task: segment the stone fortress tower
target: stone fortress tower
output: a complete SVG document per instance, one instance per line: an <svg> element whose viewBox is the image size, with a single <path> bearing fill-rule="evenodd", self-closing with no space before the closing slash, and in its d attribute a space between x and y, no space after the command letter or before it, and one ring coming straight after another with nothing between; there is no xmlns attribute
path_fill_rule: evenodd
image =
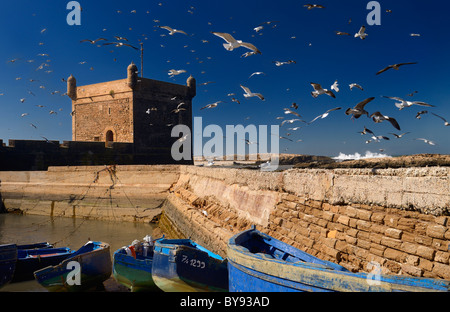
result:
<svg viewBox="0 0 450 312"><path fill-rule="evenodd" d="M105 142L106 146L112 146L114 142L133 143L133 153L138 154L151 154L157 157L171 157L171 146L179 138L171 138L172 127L178 124L186 125L192 130L192 100L196 95L196 81L192 76L188 77L186 86L144 78L138 76L138 67L132 62L127 69L127 78L119 80L81 86L77 86L76 78L71 75L67 81L67 93L72 101L72 141L97 142ZM172 111L182 102L184 110L177 113Z"/></svg>

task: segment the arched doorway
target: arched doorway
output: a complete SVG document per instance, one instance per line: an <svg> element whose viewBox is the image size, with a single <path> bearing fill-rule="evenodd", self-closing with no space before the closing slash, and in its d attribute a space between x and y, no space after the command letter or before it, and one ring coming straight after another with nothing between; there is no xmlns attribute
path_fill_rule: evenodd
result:
<svg viewBox="0 0 450 312"><path fill-rule="evenodd" d="M106 133L106 143L111 142L115 141L114 140L114 135L112 131L110 130L109 129Z"/></svg>

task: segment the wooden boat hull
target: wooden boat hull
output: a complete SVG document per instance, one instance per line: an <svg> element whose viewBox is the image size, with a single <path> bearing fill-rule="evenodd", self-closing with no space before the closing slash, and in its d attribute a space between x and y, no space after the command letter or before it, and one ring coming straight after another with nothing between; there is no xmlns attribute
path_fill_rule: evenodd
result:
<svg viewBox="0 0 450 312"><path fill-rule="evenodd" d="M136 259L132 256L127 255L125 250L121 248L114 252L113 259L113 275L116 281L127 287L133 292L158 291L160 290L155 284L152 277L152 270L153 256L149 257L144 257L140 255L137 255Z"/></svg>
<svg viewBox="0 0 450 312"><path fill-rule="evenodd" d="M321 260L258 231L253 228L233 236L228 243L228 256L230 291L235 292L245 291L250 292L310 291L319 292L335 291L350 292L381 292L404 291L410 292L439 291L450 291L450 281L425 278L417 278L393 275L380 275L374 276L367 273L353 273L338 265L330 262Z"/></svg>
<svg viewBox="0 0 450 312"><path fill-rule="evenodd" d="M0 288L8 284L12 280L16 266L17 258L17 246L14 244L6 244L4 245L0 245Z"/></svg>
<svg viewBox="0 0 450 312"><path fill-rule="evenodd" d="M192 241L187 239L170 240L166 239L155 241L152 271L153 279L158 287L165 292L224 292L228 291L228 277L227 260L225 260Z"/></svg>
<svg viewBox="0 0 450 312"><path fill-rule="evenodd" d="M12 283L17 282L25 281L34 279L34 272L49 266L56 265L60 263L69 257L75 252L69 248L65 247L61 248L51 248L47 247L42 249L38 248L32 249L19 249L15 272L13 278Z"/></svg>
<svg viewBox="0 0 450 312"><path fill-rule="evenodd" d="M101 285L104 281L110 277L112 270L112 263L110 253L110 246L102 242L88 242L71 256L55 266L50 266L34 272L34 276L39 283L49 291L85 291ZM79 277L79 284L74 277L74 266L72 261L78 262L80 268Z"/></svg>

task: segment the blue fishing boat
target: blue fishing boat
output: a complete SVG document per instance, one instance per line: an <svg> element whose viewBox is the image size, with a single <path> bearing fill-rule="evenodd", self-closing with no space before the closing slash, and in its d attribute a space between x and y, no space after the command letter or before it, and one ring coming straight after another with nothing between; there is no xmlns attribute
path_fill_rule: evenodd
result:
<svg viewBox="0 0 450 312"><path fill-rule="evenodd" d="M56 265L72 255L76 251L74 251L67 247L57 248L51 248L44 244L38 244L34 245L26 245L27 248L24 248L25 245L18 246L18 253L16 267L11 283L18 282L34 279L34 272L48 266ZM36 247L36 246L45 248L28 248L31 247Z"/></svg>
<svg viewBox="0 0 450 312"><path fill-rule="evenodd" d="M19 250L22 249L40 249L49 248L53 248L53 245L47 242L38 242L40 243L25 244L17 245L17 247Z"/></svg>
<svg viewBox="0 0 450 312"><path fill-rule="evenodd" d="M112 263L110 253L110 245L103 242L89 241L79 249L73 253L59 264L54 266L50 266L34 272L35 279L44 287L50 291L85 291L102 285L102 283L110 277L112 270Z"/></svg>
<svg viewBox="0 0 450 312"><path fill-rule="evenodd" d="M15 269L17 260L17 246L14 244L5 244L0 246L0 288L4 286L9 283L12 279L14 274Z"/></svg>
<svg viewBox="0 0 450 312"><path fill-rule="evenodd" d="M155 242L152 269L152 276L155 283L160 289L166 292L223 292L228 291L228 283L227 260L199 245L189 239L161 239Z"/></svg>
<svg viewBox="0 0 450 312"><path fill-rule="evenodd" d="M150 236L146 236L143 243L139 242L133 245L123 247L115 251L113 257L113 275L116 281L129 288L131 292L156 291L160 290L153 281L152 274L153 252L153 241Z"/></svg>
<svg viewBox="0 0 450 312"><path fill-rule="evenodd" d="M397 291L414 292L437 291L450 291L450 281L446 280L389 275L365 273L352 273L343 267L331 262L321 260L309 254L280 241L253 228L239 233L231 238L228 243L228 256L229 282L230 292L274 292L315 291L320 292L331 291L354 292L390 292Z"/></svg>

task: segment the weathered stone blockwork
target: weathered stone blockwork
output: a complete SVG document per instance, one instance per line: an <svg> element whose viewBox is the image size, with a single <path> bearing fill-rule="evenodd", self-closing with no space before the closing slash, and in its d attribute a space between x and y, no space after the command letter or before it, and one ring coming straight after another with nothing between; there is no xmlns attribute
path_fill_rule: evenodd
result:
<svg viewBox="0 0 450 312"><path fill-rule="evenodd" d="M189 223L184 225L180 221L177 225L183 232L200 226L202 234L190 232L188 236L207 242L213 237L215 242L211 247L224 253L228 238L253 224L263 232L323 259L338 263L353 271L371 271L374 262L380 265L383 273L450 279L449 251L450 231L450 221L447 210L449 199L449 168L400 169L380 171L375 176L370 169L338 170L290 170L282 172L267 172L213 168L200 168L182 166L180 178L172 191L177 200L166 210L170 217L183 220L182 210L189 211ZM399 193L389 200L389 207L385 196L377 197L374 190L368 192L369 184L377 185L376 190L377 194ZM402 207L404 198L418 198L415 205ZM404 195L399 187L406 183L408 187ZM259 200L253 199L254 192L258 194Z"/></svg>

